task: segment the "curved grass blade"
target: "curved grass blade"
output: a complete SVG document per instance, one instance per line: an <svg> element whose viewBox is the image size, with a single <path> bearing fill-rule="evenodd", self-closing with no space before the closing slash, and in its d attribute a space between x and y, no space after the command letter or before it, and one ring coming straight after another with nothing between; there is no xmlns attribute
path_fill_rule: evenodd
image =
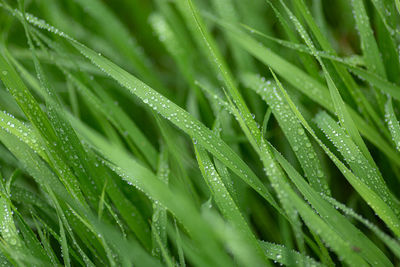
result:
<svg viewBox="0 0 400 267"><path fill-rule="evenodd" d="M291 108L294 113L298 118L305 128L314 138L323 149L325 152L331 159L349 182L360 195L365 199L368 204L378 215L381 219L385 221L391 230L398 236L400 235L400 224L399 220L396 215L393 211L375 192L365 184L346 167L326 146L317 136L314 131L303 117L282 86L275 76L279 88L284 96L285 99Z"/></svg>
<svg viewBox="0 0 400 267"><path fill-rule="evenodd" d="M357 145L364 155L369 161L371 165L375 166L375 163L368 149L360 135L352 117L351 117L343 100L328 70L322 60L317 54L316 49L311 39L302 25L296 17L292 13L282 0L281 2L289 16L295 25L298 32L322 67L332 100L334 104L336 114L338 117L340 122L343 127L348 133Z"/></svg>
<svg viewBox="0 0 400 267"><path fill-rule="evenodd" d="M247 74L245 74L242 78L246 86L254 90L267 102L279 124L286 136L304 171L306 177L314 189L319 192L330 195L330 191L327 182L326 177L323 172L322 167L319 161L310 141L305 133L303 128L296 117L287 105L282 101L282 97L277 90L275 82L267 81L262 78Z"/></svg>
<svg viewBox="0 0 400 267"><path fill-rule="evenodd" d="M381 121L378 115L368 101L359 88L355 82L353 78L344 67L340 65L333 61L329 62L328 61L320 60L317 58L325 67L332 78L339 88L343 87L342 82L343 80L344 85L350 93L353 98L357 104L361 112L365 114L368 118L372 118L375 123L380 126L383 126ZM334 55L337 55L336 51L332 48L329 41L322 33L313 17L312 18L311 13L303 0L299 0L294 2L295 5L299 10L302 16L305 20L308 26L311 30L320 46L321 46L322 50ZM306 35L300 34L303 38L307 38L307 33L304 31L302 32ZM290 17L293 21L298 20L294 16ZM283 4L283 5L287 11L286 6L287 5ZM294 23L298 29L298 24ZM307 46L309 46L307 42L306 40ZM315 48L311 50L315 50Z"/></svg>
<svg viewBox="0 0 400 267"><path fill-rule="evenodd" d="M32 122L35 127L35 130L41 133L42 137L47 141L42 141L43 139L37 140L40 142L44 142L45 146L49 148L49 150L54 152L59 149L53 144L58 142L55 132L49 120L25 85L19 77L14 68L9 65L3 56L0 55L0 69L3 69L0 73L0 78L9 90L9 91L14 97L28 119ZM66 174L60 176L63 178L63 182L71 192L73 194L84 202L82 194L78 185L78 182L71 172L68 175L67 167L62 161L57 153L52 153L48 156L55 160L53 161L59 168L59 170Z"/></svg>
<svg viewBox="0 0 400 267"><path fill-rule="evenodd" d="M312 189L304 180L301 176L278 151L274 150L274 154L278 161L285 170L290 178L299 190L324 220L343 240L347 240L350 247L355 247L359 248L359 253L372 265L381 266L379 265L391 266L390 262L378 247L353 225L333 207L329 203L324 200L324 194L320 194Z"/></svg>
<svg viewBox="0 0 400 267"><path fill-rule="evenodd" d="M240 44L243 48L261 61L272 68L277 73L291 84L295 88L331 112L335 112L334 107L329 99L330 99L329 93L326 87L312 78L304 72L267 48L237 28L227 24L223 24L224 27L231 31L235 31L234 40ZM363 135L372 143L390 158L394 159L396 164L400 166L400 157L387 143L377 131L363 120L356 112L347 106L349 112L355 123Z"/></svg>
<svg viewBox="0 0 400 267"><path fill-rule="evenodd" d="M337 235L336 231L332 228L303 201L284 179L283 172L272 157L268 144L264 143L265 153L264 162L265 160L265 165L271 167L268 172L271 182L283 203L285 205L292 205L296 212L298 212L307 226L324 240L329 247L342 257L344 261L351 265L355 264L359 264L363 266L367 265L365 261L356 253L351 249L351 245L346 241ZM289 207L283 206L287 209Z"/></svg>
<svg viewBox="0 0 400 267"><path fill-rule="evenodd" d="M319 128L323 131L328 138L333 142L357 177L370 188L386 202L388 206L397 211L400 207L395 205L397 203L392 198L392 194L385 183L379 170L375 166L371 165L356 145L340 126L325 112L320 112L315 119Z"/></svg>
<svg viewBox="0 0 400 267"><path fill-rule="evenodd" d="M147 105L155 111L170 121L193 138L195 139L235 173L253 188L272 205L277 208L275 201L262 183L244 162L219 138L211 131L184 110L139 80L135 77L95 52L71 38L59 30L55 31L54 27L48 25L43 21L39 20L28 13L26 19L32 24L58 34L66 39L79 51L88 58L98 67L109 75L132 93L138 97Z"/></svg>

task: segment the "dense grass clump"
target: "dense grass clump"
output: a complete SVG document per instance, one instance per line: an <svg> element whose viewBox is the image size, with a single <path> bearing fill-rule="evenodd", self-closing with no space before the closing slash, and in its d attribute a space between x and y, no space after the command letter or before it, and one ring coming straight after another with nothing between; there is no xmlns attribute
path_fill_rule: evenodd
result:
<svg viewBox="0 0 400 267"><path fill-rule="evenodd" d="M0 0L0 192L0 266L272 266L278 264L290 266L400 266L400 125L398 120L400 109L400 0L169 0Z"/></svg>

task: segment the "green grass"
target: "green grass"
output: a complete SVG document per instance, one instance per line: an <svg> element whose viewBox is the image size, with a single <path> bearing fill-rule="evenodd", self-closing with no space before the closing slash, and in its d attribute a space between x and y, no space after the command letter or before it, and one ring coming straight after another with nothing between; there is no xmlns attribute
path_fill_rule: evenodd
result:
<svg viewBox="0 0 400 267"><path fill-rule="evenodd" d="M327 2L320 0L151 0L74 0L0 0L0 266L275 266L399 266L400 262L400 66L400 2L385 0L340 0Z"/></svg>

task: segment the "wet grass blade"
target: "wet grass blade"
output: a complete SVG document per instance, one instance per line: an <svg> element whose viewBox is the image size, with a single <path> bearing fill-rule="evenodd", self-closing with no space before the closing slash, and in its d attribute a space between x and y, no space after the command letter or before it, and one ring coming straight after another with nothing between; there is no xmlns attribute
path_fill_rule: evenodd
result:
<svg viewBox="0 0 400 267"><path fill-rule="evenodd" d="M242 79L247 87L251 88L254 90L269 104L275 117L278 121L286 136L304 171L305 175L313 188L318 192L330 195L328 184L320 163L310 141L305 133L301 124L288 106L282 103L282 97L278 90L275 82L269 80L267 81L263 78L252 75L245 75Z"/></svg>

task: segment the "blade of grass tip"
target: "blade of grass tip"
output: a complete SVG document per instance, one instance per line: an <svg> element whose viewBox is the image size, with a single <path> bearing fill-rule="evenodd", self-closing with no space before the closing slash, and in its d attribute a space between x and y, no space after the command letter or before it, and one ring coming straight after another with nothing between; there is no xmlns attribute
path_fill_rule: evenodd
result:
<svg viewBox="0 0 400 267"><path fill-rule="evenodd" d="M264 116L262 127L262 134L264 139L266 139L267 128L270 117L272 113L272 111L271 107L268 107L268 108Z"/></svg>
<svg viewBox="0 0 400 267"><path fill-rule="evenodd" d="M41 226L45 232L46 231L56 240L61 244L62 242L62 240L60 236L56 233L54 229L53 229L45 222L40 218L36 217L35 218L35 222L36 228L39 233L39 235L45 239L43 232L42 234ZM72 243L71 245L67 243L69 252L76 262L77 261L79 264L84 265L85 265L84 261L78 256L78 252L75 252L74 248L71 246L75 245L72 241ZM39 223L40 221L40 225L39 227Z"/></svg>
<svg viewBox="0 0 400 267"><path fill-rule="evenodd" d="M69 256L69 252L67 240L63 224L61 221L60 217L59 220L60 232L61 246L61 250L63 261L65 266L69 267L71 265L71 261Z"/></svg>
<svg viewBox="0 0 400 267"><path fill-rule="evenodd" d="M107 180L105 180L103 188L101 192L100 199L99 197L98 212L97 214L99 219L100 220L103 214L105 203L105 194L107 186Z"/></svg>
<svg viewBox="0 0 400 267"><path fill-rule="evenodd" d="M147 253L142 246L140 246L138 242L134 240L126 240L115 230L113 226L99 223L99 222L94 214L90 214L89 216L90 223L94 226L96 231L101 233L99 234L105 238L101 238L109 241L112 248L115 253L109 256L114 256L115 259L123 262L122 266L131 266L132 264L136 266L151 266L158 267L162 265ZM116 256L120 258L116 258Z"/></svg>
<svg viewBox="0 0 400 267"><path fill-rule="evenodd" d="M35 228L38 232L40 237L44 236L43 231L47 231L57 242L61 244L62 241L60 236L56 233L54 229L53 229L45 222L40 218L34 215L33 214L34 225L35 223ZM71 244L67 243L69 251L69 252L74 259L74 260L78 262L79 264L84 265L83 259L79 258L77 251L76 253L74 249ZM45 250L47 251L48 250L45 246Z"/></svg>
<svg viewBox="0 0 400 267"><path fill-rule="evenodd" d="M138 97L147 105L161 115L166 118L197 141L227 166L236 174L252 187L274 207L279 209L274 200L265 186L243 161L219 138L207 128L184 110L130 74L111 62L57 29L51 26L31 15L27 13L26 19L35 26L45 29L58 35L66 39L79 51L88 58L91 62L104 71L132 93ZM252 119L251 115L248 116Z"/></svg>
<svg viewBox="0 0 400 267"><path fill-rule="evenodd" d="M330 195L330 191L327 183L327 179L324 173L315 151L301 124L288 106L283 100L281 95L276 88L276 83L269 80L265 81L265 78L258 77L247 74L242 78L248 88L252 88L267 102L290 144L305 173L305 177L307 178L313 188L318 192Z"/></svg>
<svg viewBox="0 0 400 267"><path fill-rule="evenodd" d="M80 116L79 104L77 94L75 89L71 82L67 81L67 88L69 95L69 101L72 108L72 111L75 116L79 118Z"/></svg>
<svg viewBox="0 0 400 267"><path fill-rule="evenodd" d="M155 241L156 241L162 256L164 260L164 261L168 267L174 267L173 261L170 256L169 256L165 246L160 239L157 232L155 232L154 235Z"/></svg>
<svg viewBox="0 0 400 267"><path fill-rule="evenodd" d="M13 205L12 210L17 222L19 231L22 235L24 239L24 242L26 245L38 259L42 260L41 261L50 263L54 266L60 263L57 261L55 254L53 250L47 250L42 247L42 245L37 238L35 234L23 218L23 217Z"/></svg>
<svg viewBox="0 0 400 267"><path fill-rule="evenodd" d="M400 234L400 224L397 217L393 212L391 208L371 189L367 186L346 167L325 145L316 135L314 131L311 127L303 117L282 86L276 76L275 76L278 86L292 110L296 115L300 121L307 130L314 138L323 149L354 188L362 197L368 204L378 215L381 219L385 221L391 230L398 235ZM275 75L273 71L273 75Z"/></svg>
<svg viewBox="0 0 400 267"><path fill-rule="evenodd" d="M22 240L18 234L18 231L15 225L12 211L9 202L6 198L7 197L5 192L0 193L0 216L1 220L0 225L0 230L1 236L4 242L13 249L22 251L25 249L24 244Z"/></svg>
<svg viewBox="0 0 400 267"><path fill-rule="evenodd" d="M66 212L68 208L67 206L62 207L53 191L49 188L47 188L48 193L57 214L57 216L62 222L65 226L65 228L67 231L71 239L73 244L77 250L85 264L89 266L94 267L95 266L91 260L89 258L85 252L78 243L75 237L76 234L79 235L79 233L74 227L75 231L74 233L73 229L68 221L72 216ZM104 263L105 262L100 259L100 255L95 254L97 255L94 256L99 260ZM89 249L93 250L93 246L89 246ZM43 172L44 169L40 169L39 172ZM75 220L70 223L76 224ZM78 227L83 228L81 223ZM38 164L40 160L41 159L36 159L39 161L35 163ZM87 229L86 227L85 231L89 231L88 227ZM47 237L45 237L41 239L47 239ZM51 172L50 170L46 170L46 171ZM76 215L76 213L72 214ZM92 242L95 240L91 240ZM70 211L72 211L71 208ZM74 218L77 219L76 217Z"/></svg>
<svg viewBox="0 0 400 267"><path fill-rule="evenodd" d="M386 111L385 116L386 121L388 125L388 127L392 136L392 139L398 151L400 151L400 125L394 113L392 99L389 97L386 103L385 108Z"/></svg>
<svg viewBox="0 0 400 267"><path fill-rule="evenodd" d="M160 258L164 253L161 251L167 247L167 234L166 230L168 221L167 214L167 210L163 206L156 202L154 202L153 204L152 227L151 225L152 231L152 237L153 243L152 254ZM168 155L168 150L162 146L160 154L158 160L158 164L157 177L166 184L168 185L169 176Z"/></svg>
<svg viewBox="0 0 400 267"><path fill-rule="evenodd" d="M13 249L13 253L23 253L21 259L22 260L27 260L28 263L31 254L29 251L25 251L25 243L30 246L28 247L37 253L34 260L38 264L47 264L52 260L43 252L43 248L41 247L33 233L29 231L27 226L22 220L19 226L19 230L16 229L13 221L13 217L16 216L17 220L21 218L19 213L15 208L11 212L12 203L8 200L4 198L4 194L1 194L0 202L3 202L1 206L2 208L0 212L2 217L1 226L1 231L3 239L4 244ZM21 233L25 238L25 242L19 237L17 231ZM5 139L2 139L3 144ZM16 146L15 142L13 145ZM42 263L38 263L38 261Z"/></svg>
<svg viewBox="0 0 400 267"><path fill-rule="evenodd" d="M269 265L269 264L259 244L251 230L249 228L244 218L222 180L221 177L216 170L205 150L198 145L194 144L196 157L203 176L207 183L214 199L222 213L233 226L236 227L239 232L241 232L246 241L248 248L248 252L251 256L247 262L254 266L260 266Z"/></svg>
<svg viewBox="0 0 400 267"><path fill-rule="evenodd" d="M360 254L370 263L374 265L378 265L382 264L386 266L390 266L390 262L382 252L375 245L375 244L364 235L333 207L323 199L324 194L319 194L315 191L306 183L304 181L301 176L279 152L274 149L274 153L277 159L295 185L308 201L326 222L331 227L335 230L338 235L344 240L349 240L349 244L360 249Z"/></svg>
<svg viewBox="0 0 400 267"><path fill-rule="evenodd" d="M180 231L176 222L175 217L174 220L174 224L176 235L176 244L178 252L179 263L181 267L186 267L185 258L182 246L182 240L180 235Z"/></svg>
<svg viewBox="0 0 400 267"><path fill-rule="evenodd" d="M400 0L395 0L395 2L397 10L399 13L400 15Z"/></svg>
<svg viewBox="0 0 400 267"><path fill-rule="evenodd" d="M121 233L124 239L128 238L127 237L126 230L124 228L125 225L122 223L118 216L117 211L114 211L113 207L112 207L106 202L104 202L104 204L107 209L107 210L111 215L115 222L118 226ZM120 211L119 209L118 211Z"/></svg>

